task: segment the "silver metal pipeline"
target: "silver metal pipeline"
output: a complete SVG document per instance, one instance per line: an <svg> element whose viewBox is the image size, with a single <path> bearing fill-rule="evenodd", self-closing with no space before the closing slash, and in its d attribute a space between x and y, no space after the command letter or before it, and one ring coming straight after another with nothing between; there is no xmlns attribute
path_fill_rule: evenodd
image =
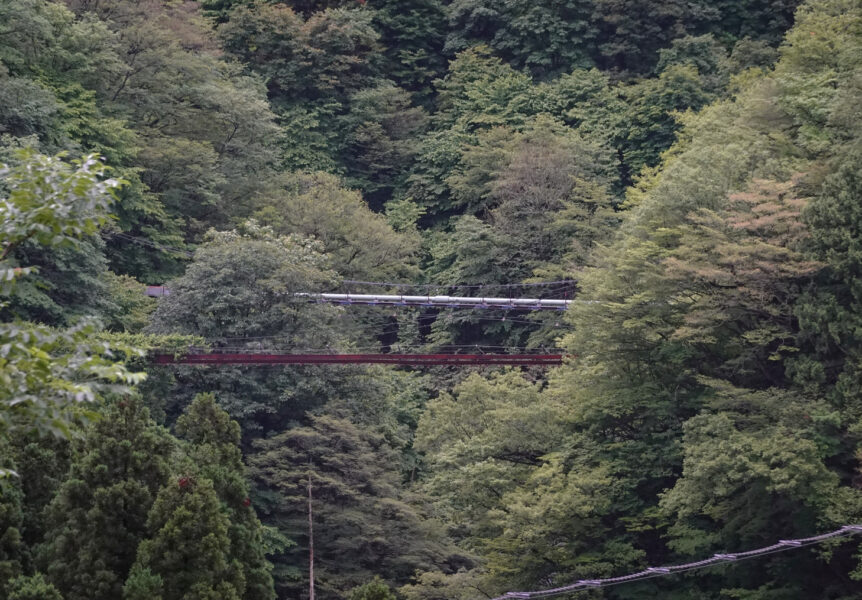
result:
<svg viewBox="0 0 862 600"><path fill-rule="evenodd" d="M529 310L545 309L556 310L564 310L571 304L573 300L559 299L484 297L471 297L438 295L432 296L406 295L357 294L345 293L293 293L297 297L302 297L321 302L352 304L375 304L421 306L494 308L519 308Z"/></svg>
<svg viewBox="0 0 862 600"><path fill-rule="evenodd" d="M350 304L453 307L485 309L557 310L565 310L574 302L584 302L564 299L515 298L497 297L473 297L438 295L397 295L334 293L298 293L289 294L294 297L320 302ZM163 286L148 286L145 292L147 296L160 297L169 295L171 290Z"/></svg>

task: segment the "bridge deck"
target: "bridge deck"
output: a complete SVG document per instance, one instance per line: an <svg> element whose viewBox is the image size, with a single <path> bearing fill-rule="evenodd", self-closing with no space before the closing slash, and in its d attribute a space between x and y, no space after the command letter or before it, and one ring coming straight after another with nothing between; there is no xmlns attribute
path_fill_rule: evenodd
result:
<svg viewBox="0 0 862 600"><path fill-rule="evenodd" d="M564 356L560 354L328 354L248 354L200 353L174 356L173 354L157 354L152 357L152 363L159 364L225 365L230 364L261 365L318 364L386 364L409 365L560 365Z"/></svg>

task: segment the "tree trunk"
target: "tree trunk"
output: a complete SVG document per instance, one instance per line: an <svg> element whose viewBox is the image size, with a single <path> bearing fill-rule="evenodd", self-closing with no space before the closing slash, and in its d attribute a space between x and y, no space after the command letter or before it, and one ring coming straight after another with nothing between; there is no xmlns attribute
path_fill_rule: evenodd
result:
<svg viewBox="0 0 862 600"><path fill-rule="evenodd" d="M309 600L315 600L314 577L314 553L313 530L312 495L312 490L311 471L309 468L307 488L308 492L308 524L309 546Z"/></svg>

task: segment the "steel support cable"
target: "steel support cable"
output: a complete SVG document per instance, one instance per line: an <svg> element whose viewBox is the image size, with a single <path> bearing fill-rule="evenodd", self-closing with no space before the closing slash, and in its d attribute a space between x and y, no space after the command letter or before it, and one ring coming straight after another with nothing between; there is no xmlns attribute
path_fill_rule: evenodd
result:
<svg viewBox="0 0 862 600"><path fill-rule="evenodd" d="M403 295L294 293L295 297L307 299L313 301L346 304L413 306L451 308L474 308L508 310L512 309L535 310L564 310L573 302L593 303L592 302L553 298L534 298L464 297L441 295L429 295L419 296ZM570 280L561 280L545 282L502 284L462 284L448 285L426 284L408 284L389 282L375 282L343 279L343 283L350 284L403 288L444 289L506 289L532 287L564 286L564 289L551 289L554 294L574 292L574 282ZM180 254L190 258L194 257L194 252L188 250L170 247L144 238L139 238L123 232L102 233L105 239L116 238L169 253ZM147 295L164 296L169 292L164 286L148 286Z"/></svg>
<svg viewBox="0 0 862 600"><path fill-rule="evenodd" d="M521 316L483 316L484 311L477 311L460 313L447 312L434 315L434 322L449 325L460 325L465 323L486 322L506 322L518 324L546 325L552 321L551 317L556 316L552 313L536 313L537 318L532 319ZM386 315L370 314L354 315L351 322L360 325L390 324L403 328L405 324L419 318L418 314L403 313ZM567 322L561 321L561 316L556 314L557 324L569 326ZM357 305L369 308L379 308L365 305ZM509 311L499 311L505 313Z"/></svg>
<svg viewBox="0 0 862 600"><path fill-rule="evenodd" d="M297 298L315 302L343 304L356 304L398 306L455 307L469 307L487 309L564 310L574 302L591 302L565 299L493 297L487 296L470 296L383 294L323 293L296 292L291 295Z"/></svg>
<svg viewBox="0 0 862 600"><path fill-rule="evenodd" d="M457 289L505 288L554 286L559 286L564 285L573 287L577 284L577 280L561 280L541 282L523 283L495 284L490 283L486 284L420 284L392 282L381 282L352 280L344 279L343 284L375 286L380 287L421 288L425 289L429 288L446 289L459 288Z"/></svg>
<svg viewBox="0 0 862 600"><path fill-rule="evenodd" d="M381 337L397 334L404 330L404 326L391 326L357 323L355 328L365 330L361 333L366 333L374 336ZM569 330L564 328L563 324L553 324L530 321L522 321L506 319L490 321L504 323L508 322L518 326L531 327L530 332L538 331L542 326L561 331ZM441 323L445 327L456 327L471 323L469 322L452 322ZM490 322L476 323L477 325L488 326ZM273 339L285 336L268 336ZM236 339L244 339L242 338L233 338Z"/></svg>
<svg viewBox="0 0 862 600"><path fill-rule="evenodd" d="M273 354L258 353L250 354L239 354L206 353L204 354L187 354L176 356L172 354L155 354L150 357L153 363L163 365L176 364L199 365L284 365L363 364L421 365L491 365L527 366L532 365L553 366L561 364L564 358L561 354L546 355L538 354L517 355L513 354Z"/></svg>
<svg viewBox="0 0 862 600"><path fill-rule="evenodd" d="M564 353L557 349L539 348L528 350L520 346L466 345L445 345L429 350L427 345L415 344L392 345L393 352L381 353L379 345L371 346L356 346L339 350L332 348L299 348L294 345L280 348L276 345L240 346L234 343L209 349L190 347L183 351L163 349L153 349L149 359L156 364L241 365L337 364L463 365L559 365L564 359Z"/></svg>
<svg viewBox="0 0 862 600"><path fill-rule="evenodd" d="M405 343L397 345L402 348L416 350L426 350L430 348L437 352L446 352L469 351L475 353L491 353L506 352L519 355L538 354L561 351L555 348L541 348L531 349L519 346L480 344L454 344L442 345ZM273 352L281 350L305 354L336 354L340 349L332 348L303 348L288 344L283 345L261 346L258 352ZM218 346L205 350L211 354L256 350L246 345L238 344L239 339L235 338L233 343ZM349 353L365 350L376 350L380 348L380 344L360 346L351 346L344 348L342 353ZM155 348L153 352L167 352L167 349ZM211 340L212 343L218 344L222 340ZM192 350L204 350L201 348L192 348Z"/></svg>
<svg viewBox="0 0 862 600"><path fill-rule="evenodd" d="M501 284L418 284L391 282L376 282L356 280L342 280L343 284L388 287L413 288L461 289L504 288L555 286L574 287L578 283L574 280L560 280L543 282ZM134 236L124 232L103 232L102 237L107 239L112 238L118 238L144 246L170 253L182 254L190 258L194 256L194 251L167 246L151 240Z"/></svg>
<svg viewBox="0 0 862 600"><path fill-rule="evenodd" d="M334 292L356 294L375 294L432 296L437 295L458 295L472 297L502 297L508 299L513 299L523 296L530 296L551 299L570 299L576 296L577 289L566 287L562 288L552 287L512 289L514 288L482 289L462 288L441 286L430 288L404 288L394 287L390 288L356 287L344 285L328 291Z"/></svg>
<svg viewBox="0 0 862 600"><path fill-rule="evenodd" d="M140 238L123 232L103 232L102 237L107 240L113 238L117 238L146 247L160 250L167 253L180 254L190 258L194 257L194 252L188 250L167 246L144 238Z"/></svg>
<svg viewBox="0 0 862 600"><path fill-rule="evenodd" d="M439 319L435 322L440 326L452 327L475 324L476 325L480 324L485 325L492 323L509 323L517 325L525 325L538 327L550 325L546 322L512 319L497 319L481 320L477 319L460 321L450 320L441 321ZM375 335L384 335L388 333L395 333L405 329L404 323L389 327L384 323L369 323L357 322L352 324L359 328L370 330ZM558 327L562 327L561 323Z"/></svg>
<svg viewBox="0 0 862 600"><path fill-rule="evenodd" d="M410 307L463 308L506 311L511 310L522 310L526 311L545 310L565 311L572 304L593 304L597 301L551 298L524 298L477 296L419 295L393 294L372 294L295 292L280 294L291 298L298 302L325 303L341 305L356 305ZM160 297L169 295L170 290L164 286L147 286L146 295Z"/></svg>
<svg viewBox="0 0 862 600"><path fill-rule="evenodd" d="M695 570L712 566L740 561L821 543L830 539L862 533L862 525L846 525L834 531L806 538L779 540L776 544L748 551L733 553L718 553L707 559L682 564L648 568L642 571L616 577L600 579L584 579L568 585L541 590L518 592L509 592L492 600L498 600L543 598L591 589L607 587Z"/></svg>
<svg viewBox="0 0 862 600"><path fill-rule="evenodd" d="M479 313L455 316L448 313L437 315L434 322L439 325L447 325L456 326L477 323L507 323L540 326L556 323L568 325L568 323L560 322L558 316L556 321L549 319L529 319L516 316L512 317L503 316L493 317L484 317ZM363 315L354 317L346 324L366 328L377 328L390 329L394 331L405 328L412 319L391 316ZM545 316L553 316L551 313Z"/></svg>

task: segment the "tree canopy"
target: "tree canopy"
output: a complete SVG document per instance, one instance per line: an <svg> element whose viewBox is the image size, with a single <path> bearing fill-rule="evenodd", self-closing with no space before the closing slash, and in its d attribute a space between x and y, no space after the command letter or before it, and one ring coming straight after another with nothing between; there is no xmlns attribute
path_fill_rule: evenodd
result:
<svg viewBox="0 0 862 600"><path fill-rule="evenodd" d="M306 600L489 600L513 590L543 590L722 555L748 558L674 577L652 577L587 592L598 599L852 600L860 596L860 541L838 536L817 547L759 556L738 553L859 523L862 515L862 12L858 0L247 0L3 0L0 17L0 597L15 600ZM379 354L565 354L559 367L181 364L184 355L335 354ZM430 301L362 304L318 296L325 293L566 299L567 311L440 306Z"/></svg>

